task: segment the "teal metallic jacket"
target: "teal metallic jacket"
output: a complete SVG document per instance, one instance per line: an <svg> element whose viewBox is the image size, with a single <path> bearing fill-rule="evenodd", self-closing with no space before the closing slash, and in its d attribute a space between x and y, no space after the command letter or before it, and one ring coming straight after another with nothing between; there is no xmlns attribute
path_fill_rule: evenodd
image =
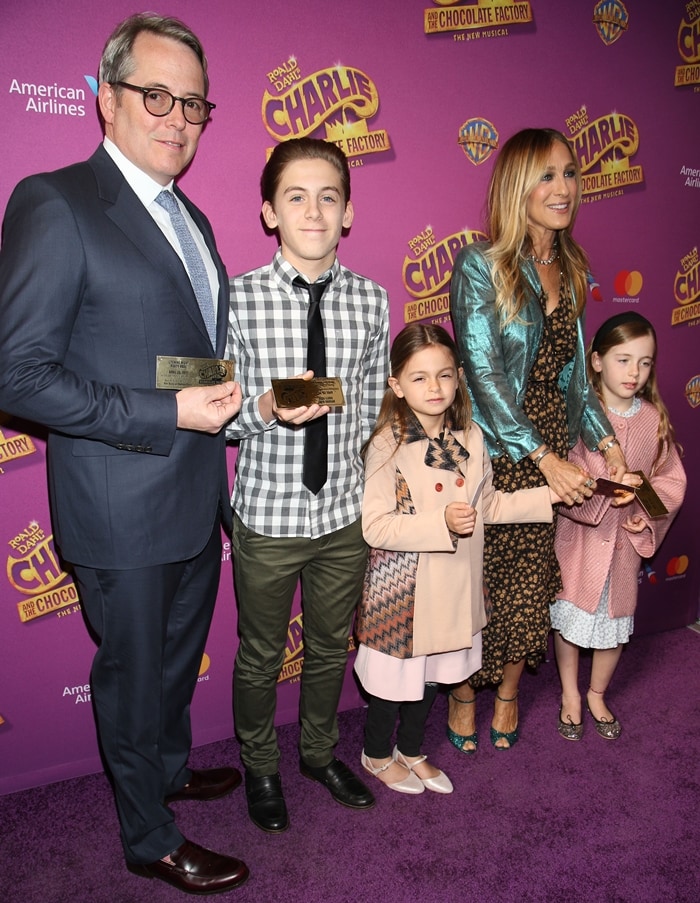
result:
<svg viewBox="0 0 700 903"><path fill-rule="evenodd" d="M523 412L522 407L530 371L535 361L543 331L543 314L539 299L541 284L534 265L530 260L523 260L522 270L533 292L517 318L501 328L501 320L495 306L495 290L491 278L491 267L483 255L489 244L482 242L465 246L456 258L451 281L451 316L473 406L473 418L483 430L487 448L492 458L507 453L515 463L545 443L541 435ZM613 435L614 431L586 377L583 315L577 319L577 345L575 357L564 366L558 381L566 400L570 448L581 438L592 451L605 436Z"/></svg>

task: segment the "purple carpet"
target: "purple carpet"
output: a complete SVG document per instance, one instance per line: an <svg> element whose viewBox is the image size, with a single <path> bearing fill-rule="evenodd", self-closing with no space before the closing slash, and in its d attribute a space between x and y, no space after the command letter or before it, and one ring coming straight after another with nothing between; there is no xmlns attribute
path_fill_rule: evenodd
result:
<svg viewBox="0 0 700 903"><path fill-rule="evenodd" d="M488 741L492 693L481 693L478 719L481 741L477 755L468 757L451 748L445 736L446 699L440 694L430 717L424 750L451 776L456 791L449 797L429 792L413 798L393 792L367 776L377 796L376 808L361 813L336 805L324 789L297 773L297 725L281 727L282 774L292 825L286 834L268 837L248 821L243 790L215 803L175 803L180 828L192 840L245 859L252 873L247 885L217 898L242 903L285 901L312 903L570 903L696 903L700 898L700 793L698 785L700 634L686 628L633 640L623 655L607 700L624 727L618 742L598 738L588 717L582 742L567 742L557 735L558 681L553 660L522 680L520 698L521 739L511 752L497 752ZM94 775L0 797L0 862L3 903L165 903L189 898L168 885L129 874L123 864L110 788L103 775ZM364 712L358 709L342 714L338 756L359 769ZM193 751L191 764L202 767L239 762L236 741L222 741ZM585 688L590 660L582 660L581 686Z"/></svg>

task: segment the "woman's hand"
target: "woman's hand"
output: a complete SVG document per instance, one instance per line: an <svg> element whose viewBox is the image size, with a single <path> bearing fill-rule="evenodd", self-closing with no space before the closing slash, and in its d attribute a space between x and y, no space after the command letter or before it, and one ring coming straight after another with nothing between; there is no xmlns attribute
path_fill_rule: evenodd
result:
<svg viewBox="0 0 700 903"><path fill-rule="evenodd" d="M568 506L581 503L592 495L595 487L595 479L577 465L561 458L552 451L540 459L539 468L547 481L548 486L561 501Z"/></svg>
<svg viewBox="0 0 700 903"><path fill-rule="evenodd" d="M474 529L476 522L476 509L472 508L467 502L452 502L446 506L444 515L447 526L454 533L464 536L471 535Z"/></svg>

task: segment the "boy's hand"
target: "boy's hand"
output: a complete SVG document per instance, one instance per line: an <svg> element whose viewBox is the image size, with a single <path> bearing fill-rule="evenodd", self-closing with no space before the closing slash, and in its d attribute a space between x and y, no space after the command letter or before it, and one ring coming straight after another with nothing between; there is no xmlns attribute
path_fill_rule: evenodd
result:
<svg viewBox="0 0 700 903"><path fill-rule="evenodd" d="M330 407L326 405L313 404L309 406L301 406L297 408L278 408L273 396L272 410L274 415L280 422L291 425L300 425L330 412ZM309 380L313 378L314 374L312 370L309 370L304 373L294 377Z"/></svg>
<svg viewBox="0 0 700 903"><path fill-rule="evenodd" d="M329 413L330 407L326 405L323 406L316 404L294 408L279 408L276 403L273 391L270 389L259 398L258 406L259 412L265 421L269 423L276 419L283 424L297 426ZM297 375L293 378L309 379L313 378L313 371L309 370L304 373Z"/></svg>

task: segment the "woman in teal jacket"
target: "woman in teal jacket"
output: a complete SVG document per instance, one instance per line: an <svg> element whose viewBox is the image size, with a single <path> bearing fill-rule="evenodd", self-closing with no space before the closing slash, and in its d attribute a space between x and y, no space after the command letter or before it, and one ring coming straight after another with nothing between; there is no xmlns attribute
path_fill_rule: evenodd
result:
<svg viewBox="0 0 700 903"><path fill-rule="evenodd" d="M473 419L481 426L492 459L494 487L506 491L548 484L567 505L578 504L591 494L594 483L589 474L567 461L567 452L581 436L590 448L601 450L611 473L624 472L624 459L610 424L586 378L583 321L588 269L587 256L570 234L581 197L579 164L563 134L549 129L525 129L506 141L498 156L488 191L488 230L492 242L467 245L456 259L451 283L451 307L455 333L473 405ZM549 609L562 582L554 550L554 524L486 526L484 578L493 613L483 633L483 669L450 692L448 736L457 748L468 754L476 751L475 690L489 684L497 687L490 739L497 749L509 749L518 739L517 686L525 664L535 667L545 655L550 624Z"/></svg>

